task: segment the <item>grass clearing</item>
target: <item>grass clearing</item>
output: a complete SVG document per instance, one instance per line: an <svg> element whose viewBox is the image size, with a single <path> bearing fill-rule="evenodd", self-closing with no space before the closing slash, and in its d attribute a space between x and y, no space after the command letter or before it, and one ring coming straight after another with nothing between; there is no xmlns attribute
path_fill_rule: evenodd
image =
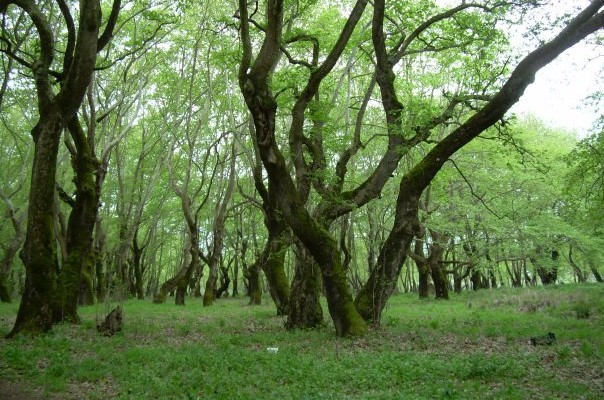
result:
<svg viewBox="0 0 604 400"><path fill-rule="evenodd" d="M200 300L188 299L185 307L132 300L124 303L124 331L111 338L98 336L95 326L110 309L106 304L81 308L82 325L57 325L51 334L31 339L23 337L0 341L0 376L14 385L33 390L38 397L69 399L230 399L278 398L283 399L520 399L540 398L599 399L604 397L604 285L588 284L542 288L485 290L454 295L450 301L418 300L415 294L402 294L393 297L385 312L382 327L359 339L337 339L330 324L318 330L287 332L283 327L283 318L276 317L272 303L250 308L244 298L220 300L209 308L203 308ZM17 304L0 304L0 336L8 333L16 317ZM528 338L552 331L558 340L551 346L530 346ZM267 352L267 347L278 347L278 353Z"/></svg>

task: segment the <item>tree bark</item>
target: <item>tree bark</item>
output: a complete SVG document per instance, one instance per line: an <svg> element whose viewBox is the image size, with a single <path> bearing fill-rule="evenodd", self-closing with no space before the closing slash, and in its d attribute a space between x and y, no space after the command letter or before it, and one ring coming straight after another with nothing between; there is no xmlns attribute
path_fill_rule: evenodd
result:
<svg viewBox="0 0 604 400"><path fill-rule="evenodd" d="M253 167L253 175L255 188L262 200L262 208L264 216L263 221L268 233L268 237L262 252L252 266L249 272L252 278L257 279L254 275L254 268L259 266L264 273L267 280L270 295L277 309L277 315L287 315L289 307L290 287L285 271L285 256L291 242L291 231L281 216L278 206L276 197L278 194L274 192L274 186L269 183L268 188L265 186L262 171L262 163L257 142L253 139L254 145L255 163ZM250 304L261 304L254 301L260 301L259 293L259 283L250 284Z"/></svg>
<svg viewBox="0 0 604 400"><path fill-rule="evenodd" d="M262 301L262 289L260 283L260 276L261 266L259 265L260 259L259 259L247 268L245 272L245 276L248 282L249 305L260 305Z"/></svg>
<svg viewBox="0 0 604 400"><path fill-rule="evenodd" d="M76 117L68 122L68 128L74 141L77 152L72 155L72 164L75 175L74 180L76 188L76 194L69 217L67 226L66 243L67 258L58 275L57 291L53 308L53 318L55 322L79 322L80 318L77 313L78 300L84 285L86 303L92 304L93 300L91 276L95 264L93 246L93 233L98 214L100 195L101 182L95 181L95 176L105 176L99 173L99 163L95 156L87 137Z"/></svg>
<svg viewBox="0 0 604 400"><path fill-rule="evenodd" d="M547 265L543 265L544 263L540 260L534 257L531 258L531 261L534 266L537 273L543 285L555 284L557 279L558 271L557 261L559 257L559 253L553 249L549 255L543 254L545 259L551 260L551 262L546 263ZM536 249L538 253L544 253L540 249Z"/></svg>
<svg viewBox="0 0 604 400"><path fill-rule="evenodd" d="M229 270L230 266L228 267L221 266L220 268L221 274L221 284L217 289L216 294L216 298L221 298L224 294L224 298L228 296L228 288L231 282L231 280L229 276Z"/></svg>
<svg viewBox="0 0 604 400"><path fill-rule="evenodd" d="M416 238L414 245L413 255L412 257L416 265L418 273L418 295L420 299L429 298L429 269L427 261L424 254L422 242Z"/></svg>
<svg viewBox="0 0 604 400"><path fill-rule="evenodd" d="M263 265L263 270L268 283L269 292L276 306L278 316L288 315L290 296L290 285L285 272L285 258L287 250L290 245L289 235L286 233L280 233L275 236L269 233L267 245L267 256Z"/></svg>
<svg viewBox="0 0 604 400"><path fill-rule="evenodd" d="M61 115L56 105L52 104L41 110L40 118L32 133L35 145L29 204L26 239L20 255L26 269L26 281L16 321L14 327L7 337L12 337L19 332L31 334L43 333L50 330L53 322L52 307L52 301L56 286L56 274L58 267L57 251L54 233L54 215L53 217L56 163L61 132L63 127Z"/></svg>
<svg viewBox="0 0 604 400"><path fill-rule="evenodd" d="M300 328L305 329L319 327L323 322L323 313L320 301L321 276L319 267L312 257L306 250L302 244L297 244L297 252L295 274L292 285L289 306L288 318L286 324L286 329L295 329Z"/></svg>
<svg viewBox="0 0 604 400"><path fill-rule="evenodd" d="M448 286L449 284L441 264L446 247L445 246L449 239L447 235L431 230L432 242L430 246L430 253L428 259L428 263L430 267L430 272L435 288L435 298L449 300Z"/></svg>

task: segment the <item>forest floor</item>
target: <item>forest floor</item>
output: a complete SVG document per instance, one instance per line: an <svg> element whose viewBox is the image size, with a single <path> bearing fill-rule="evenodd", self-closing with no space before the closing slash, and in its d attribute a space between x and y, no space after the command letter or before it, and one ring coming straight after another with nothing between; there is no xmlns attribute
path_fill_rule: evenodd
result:
<svg viewBox="0 0 604 400"><path fill-rule="evenodd" d="M124 302L124 330L113 337L99 336L95 327L116 303L80 308L81 325L57 325L51 333L36 338L20 337L10 340L0 339L0 399L368 399L530 399L537 398L604 399L604 284L583 284L542 288L484 290L453 295L450 301L420 300L412 293L395 295L386 310L380 327L357 339L336 339L331 323L314 330L288 332L283 327L284 318L276 317L273 304L263 297L264 305L249 307L245 298L220 299L210 308L202 308L201 300L187 299L187 306L177 308L172 302L160 305L134 300ZM0 304L0 336L10 332L17 311L17 304ZM554 332L557 340L552 345L534 346L529 343L531 337L543 335Z"/></svg>

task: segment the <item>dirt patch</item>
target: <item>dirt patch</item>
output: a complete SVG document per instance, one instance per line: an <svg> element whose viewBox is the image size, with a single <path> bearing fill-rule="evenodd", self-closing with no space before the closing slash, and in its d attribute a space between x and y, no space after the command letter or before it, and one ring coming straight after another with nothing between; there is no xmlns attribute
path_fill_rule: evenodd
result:
<svg viewBox="0 0 604 400"><path fill-rule="evenodd" d="M10 381L0 378L0 398L3 400L43 400L41 399L50 400L58 400L58 397L49 395L44 395L40 389L34 390L27 387L27 385L22 382L16 382Z"/></svg>

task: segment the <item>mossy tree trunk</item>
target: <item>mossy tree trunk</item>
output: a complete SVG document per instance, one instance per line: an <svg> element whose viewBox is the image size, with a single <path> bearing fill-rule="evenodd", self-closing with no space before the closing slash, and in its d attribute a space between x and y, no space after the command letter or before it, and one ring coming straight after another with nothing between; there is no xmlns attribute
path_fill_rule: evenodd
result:
<svg viewBox="0 0 604 400"><path fill-rule="evenodd" d="M164 282L154 296L153 302L157 304L164 303L169 293L175 291L179 286L185 290L181 289L180 293L177 291L175 298L175 305L185 305L185 300L186 288L189 281L187 275L192 268L193 262L193 253L194 253L192 245L193 240L189 237L187 240L183 250L182 264L174 276Z"/></svg>
<svg viewBox="0 0 604 400"><path fill-rule="evenodd" d="M185 305L185 298L192 276L194 270L201 266L200 257L194 249L194 247L191 247L191 258L189 263L184 269L184 274L177 275L178 278L175 283L176 294L175 295L175 305Z"/></svg>
<svg viewBox="0 0 604 400"><path fill-rule="evenodd" d="M228 290L231 280L229 274L230 267L233 260L232 259L227 267L223 266L220 267L220 280L221 284L216 291L216 298L228 297Z"/></svg>
<svg viewBox="0 0 604 400"><path fill-rule="evenodd" d="M55 49L55 33L47 17L47 10L42 11L35 2L5 2L2 12L11 4L20 8L31 18L39 38L39 56L30 63L36 86L39 119L32 131L34 143L34 157L30 190L26 239L21 254L27 273L25 287L16 322L8 336L11 337L20 332L33 333L47 332L51 327L53 319L53 299L55 292L58 266L53 217L57 154L62 131L69 121L75 118L93 74L97 54L110 40L120 7L120 1L116 0L103 34L99 37L102 14L99 0L81 0L77 28L68 6L60 7L62 15L67 22L67 41L65 49L59 52ZM51 86L52 79L50 69L56 55L63 55L60 89L56 92Z"/></svg>
<svg viewBox="0 0 604 400"><path fill-rule="evenodd" d="M8 337L12 337L18 332L34 334L49 331L53 324L52 302L56 286L56 273L58 269L57 249L54 234L54 224L53 207L55 184L56 161L62 128L61 115L56 105L52 104L43 109L38 122L32 132L35 144L34 160L32 172L26 239L20 255L26 269L26 281L16 322Z"/></svg>
<svg viewBox="0 0 604 400"><path fill-rule="evenodd" d="M268 249L267 256L263 265L263 270L268 283L269 292L276 306L278 316L287 315L289 309L290 293L290 285L285 270L285 256L290 245L289 233L281 232L276 235L271 235L270 230L267 245Z"/></svg>
<svg viewBox="0 0 604 400"><path fill-rule="evenodd" d="M175 305L185 305L185 298L194 270L202 268L202 256L199 247L198 235L195 232L192 237L188 231L188 239L185 250L185 256L181 267L174 276L162 284L159 290L155 295L153 301L157 304L165 302L167 295L175 290Z"/></svg>
<svg viewBox="0 0 604 400"><path fill-rule="evenodd" d="M74 149L72 149L72 164L75 176L74 181L76 188L76 194L75 199L70 201L71 209L67 225L66 242L67 257L58 275L57 291L53 308L53 318L55 322L79 322L80 318L77 313L78 300L83 287L85 291L86 303L92 303L93 299L91 276L95 263L93 247L93 234L98 212L102 182L97 182L95 176L105 177L99 170L100 163L94 154L93 146L76 117L68 122L68 128L74 143Z"/></svg>
<svg viewBox="0 0 604 400"><path fill-rule="evenodd" d="M297 252L294 280L291 289L291 295L289 306L288 318L286 322L287 329L306 328L312 328L320 326L323 322L323 313L320 301L321 277L320 268L312 257L301 244L296 244Z"/></svg>
<svg viewBox="0 0 604 400"><path fill-rule="evenodd" d="M537 273L538 274L543 285L547 285L554 284L558 277L558 268L557 261L558 263L559 254L557 250L551 250L551 254L547 254L548 252L541 249L537 249L537 253L543 256L539 259L533 256L531 259Z"/></svg>
<svg viewBox="0 0 604 400"><path fill-rule="evenodd" d="M262 171L262 163L259 148L257 142L253 140L254 145L255 161L253 168L253 174L255 187L262 200L262 207L264 215L264 224L268 233L268 237L262 252L252 266L252 270L247 273L256 280L260 278L253 275L256 271L253 269L259 266L264 273L267 280L269 291L277 309L277 315L287 315L289 307L290 285L285 272L285 256L291 242L291 233L287 223L283 219L278 208L277 200L273 185L269 181L268 189L264 183ZM259 282L250 283L250 304L260 304L260 298L258 294ZM254 134L252 139L256 139Z"/></svg>
<svg viewBox="0 0 604 400"><path fill-rule="evenodd" d="M165 299L168 293L176 290L175 305L185 305L185 298L187 290L191 285L194 273L199 275L195 278L200 278L203 273L203 268L202 259L204 259L200 247L199 238L198 213L201 207L193 210L191 206L191 200L188 193L173 186L175 191L181 200L181 205L187 228L187 241L186 246L189 258L189 262L185 262L175 276L167 280L161 287L154 299L154 303L162 303Z"/></svg>

